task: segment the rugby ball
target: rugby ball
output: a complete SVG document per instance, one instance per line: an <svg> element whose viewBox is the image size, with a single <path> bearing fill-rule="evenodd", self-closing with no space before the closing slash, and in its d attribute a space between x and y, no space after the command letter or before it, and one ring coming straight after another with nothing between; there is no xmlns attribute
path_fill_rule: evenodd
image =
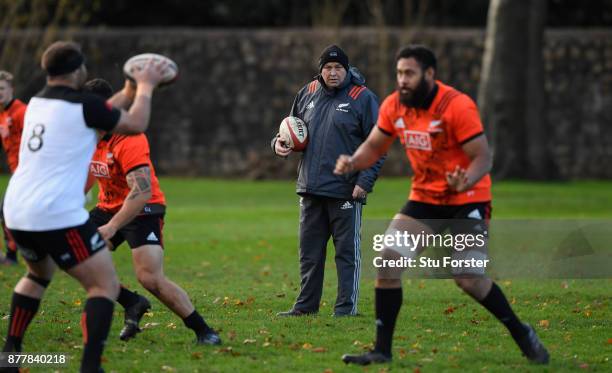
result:
<svg viewBox="0 0 612 373"><path fill-rule="evenodd" d="M308 142L308 133L306 125L300 118L291 116L284 118L279 127L279 135L286 145L294 151L299 152L305 149Z"/></svg>
<svg viewBox="0 0 612 373"><path fill-rule="evenodd" d="M174 61L167 57L159 54L151 53L144 53L132 57L126 61L123 67L123 72L128 79L133 80L132 72L140 70L141 68L152 59L155 61L163 61L166 65L163 78L159 85L167 85L173 83L178 77L178 66Z"/></svg>

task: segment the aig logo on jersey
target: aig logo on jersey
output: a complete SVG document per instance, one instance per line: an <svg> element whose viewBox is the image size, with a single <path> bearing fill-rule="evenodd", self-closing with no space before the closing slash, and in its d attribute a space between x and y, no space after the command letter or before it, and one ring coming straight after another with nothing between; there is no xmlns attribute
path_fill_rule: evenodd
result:
<svg viewBox="0 0 612 373"><path fill-rule="evenodd" d="M110 178L110 174L109 169L107 164L97 161L92 161L90 164L90 173L94 175L96 177L101 177Z"/></svg>
<svg viewBox="0 0 612 373"><path fill-rule="evenodd" d="M427 132L411 130L405 130L404 133L405 146L406 148L422 150L432 150L431 143L431 138L429 133Z"/></svg>

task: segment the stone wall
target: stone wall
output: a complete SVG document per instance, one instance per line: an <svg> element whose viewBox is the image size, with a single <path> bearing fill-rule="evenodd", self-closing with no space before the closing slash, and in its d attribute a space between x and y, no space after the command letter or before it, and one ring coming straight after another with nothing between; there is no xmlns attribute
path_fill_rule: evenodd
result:
<svg viewBox="0 0 612 373"><path fill-rule="evenodd" d="M152 124L148 132L154 160L159 173L166 174L261 178L295 177L296 159L285 161L274 158L269 148L269 141L281 120L288 112L296 92L316 74L316 60L321 50L330 42L338 42L348 52L352 63L364 73L369 87L382 98L392 91L395 83L393 54L399 46L412 39L430 45L439 55L439 78L475 97L478 85L485 33L481 30L445 29L411 33L397 29L350 28L341 30L281 29L258 30L138 29L82 30L70 35L84 46L91 76L107 78L118 89L122 83L121 66L129 56L143 52L158 52L171 56L180 66L180 78L174 85L155 94ZM612 178L612 168L603 166L612 163L612 30L563 30L547 32L545 53L549 109L548 114L556 161L564 178ZM34 49L23 52L33 57L23 59L18 79L18 96L27 98L43 85L43 75L35 69L36 59ZM405 175L409 169L400 148L395 146L383 170L386 175ZM0 37L0 51L9 38L34 38L37 32L17 32ZM12 66L0 66L11 71Z"/></svg>

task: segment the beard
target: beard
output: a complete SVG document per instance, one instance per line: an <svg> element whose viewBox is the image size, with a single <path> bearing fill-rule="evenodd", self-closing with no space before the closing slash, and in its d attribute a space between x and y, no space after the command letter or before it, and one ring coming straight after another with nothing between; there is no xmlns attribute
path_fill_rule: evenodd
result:
<svg viewBox="0 0 612 373"><path fill-rule="evenodd" d="M416 88L408 93L402 93L399 86L397 88L399 92L399 98L401 103L406 106L411 107L418 108L422 106L429 93L429 87L426 80L424 75L420 81Z"/></svg>

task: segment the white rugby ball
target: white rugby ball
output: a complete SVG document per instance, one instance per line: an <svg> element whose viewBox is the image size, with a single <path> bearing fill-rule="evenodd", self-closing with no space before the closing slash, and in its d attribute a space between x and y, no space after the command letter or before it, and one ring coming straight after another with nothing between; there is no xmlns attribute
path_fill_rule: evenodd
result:
<svg viewBox="0 0 612 373"><path fill-rule="evenodd" d="M280 137L288 147L297 152L302 151L305 149L308 142L308 133L306 125L300 118L290 116L285 118L284 118L279 127L279 133Z"/></svg>
<svg viewBox="0 0 612 373"><path fill-rule="evenodd" d="M133 80L133 76L132 73L140 69L152 59L155 61L163 61L166 65L163 78L160 85L167 85L173 83L178 77L178 67L176 63L168 57L154 53L144 53L132 57L126 61L123 67L123 72L127 78Z"/></svg>

